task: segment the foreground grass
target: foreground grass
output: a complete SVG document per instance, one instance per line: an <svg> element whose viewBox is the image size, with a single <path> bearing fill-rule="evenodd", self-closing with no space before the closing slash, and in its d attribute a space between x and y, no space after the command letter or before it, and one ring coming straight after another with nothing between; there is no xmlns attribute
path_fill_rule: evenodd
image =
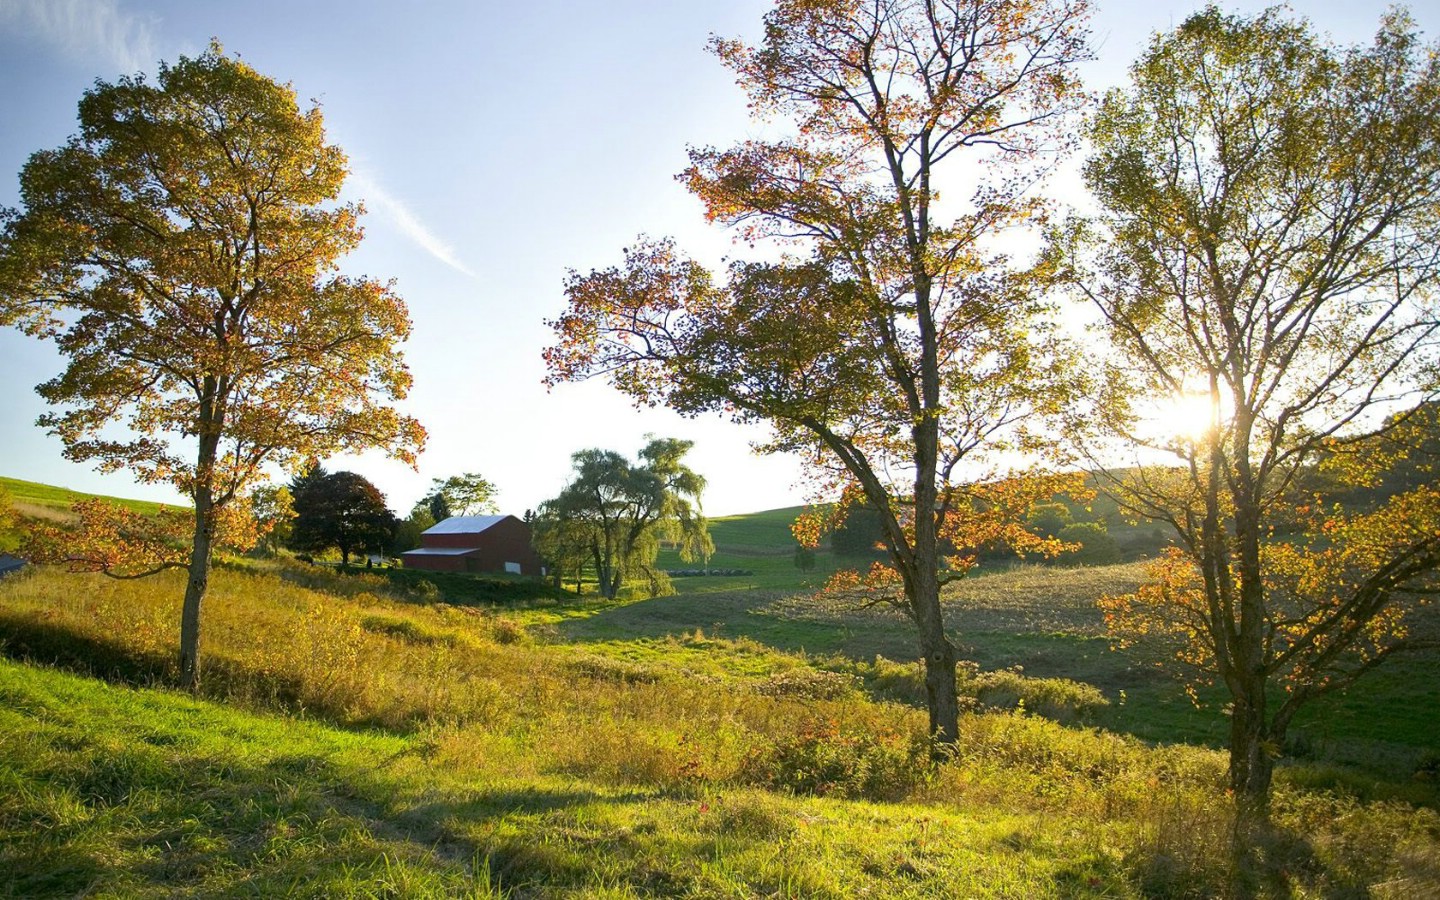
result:
<svg viewBox="0 0 1440 900"><path fill-rule="evenodd" d="M506 759L458 759L422 738L346 733L316 724L249 715L163 692L130 690L0 662L3 799L0 803L0 881L12 896L96 895L173 896L176 892L252 896L768 896L1067 896L1085 892L1133 895L1123 872L1122 829L1078 839L1032 813L993 810L962 814L941 808L805 800L745 789L673 791L606 785L573 778L510 774Z"/></svg>
<svg viewBox="0 0 1440 900"><path fill-rule="evenodd" d="M0 664L0 896L145 895L851 897L1209 896L1224 887L1225 802L1221 755L1187 746L1154 747L1112 733L1057 725L1033 714L967 714L954 761L931 768L922 712L908 704L874 701L913 677L903 664L800 655L748 638L698 634L567 641L563 632L611 612L589 605L497 611L422 602L384 579L282 567L275 570L220 569L208 603L206 692L225 707L154 689L123 688L27 665ZM1431 788L1314 767L1283 770L1271 858L1286 880L1265 886L1270 896L1414 896L1440 889L1440 829ZM41 569L0 584L0 634L9 655L49 661L138 685L164 686L171 678L181 577L126 583ZM1038 679L975 673L976 694L1006 690L1063 705L1079 693Z"/></svg>
<svg viewBox="0 0 1440 900"><path fill-rule="evenodd" d="M1214 776L1212 760L1187 752L1150 755L1098 737L1072 744L1041 721L994 716L966 721L976 743L909 800L885 803L809 797L703 780L657 785L633 769L628 777L549 771L546 761L512 756L474 732L431 732L404 736L339 730L319 723L246 713L160 690L135 690L0 660L0 896L622 897L1121 897L1206 895L1220 883L1209 854L1223 837L1222 817L1200 791ZM1275 845L1300 863L1291 877L1299 895L1348 891L1402 898L1436 887L1436 817L1393 804L1366 805L1322 795L1283 792L1282 817L1311 828L1304 839ZM1120 790L1084 771L1108 760L1118 776L1143 759L1149 776Z"/></svg>

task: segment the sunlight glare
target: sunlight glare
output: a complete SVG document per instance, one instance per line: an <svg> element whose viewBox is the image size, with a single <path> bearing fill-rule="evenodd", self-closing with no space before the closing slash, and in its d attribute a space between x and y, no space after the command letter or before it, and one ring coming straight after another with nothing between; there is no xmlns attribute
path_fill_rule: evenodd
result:
<svg viewBox="0 0 1440 900"><path fill-rule="evenodd" d="M1162 440L1177 440L1190 444L1197 443L1207 435L1216 424L1216 413L1211 395L1208 390L1186 390L1176 393L1167 399L1157 400L1150 414L1144 417L1155 433Z"/></svg>

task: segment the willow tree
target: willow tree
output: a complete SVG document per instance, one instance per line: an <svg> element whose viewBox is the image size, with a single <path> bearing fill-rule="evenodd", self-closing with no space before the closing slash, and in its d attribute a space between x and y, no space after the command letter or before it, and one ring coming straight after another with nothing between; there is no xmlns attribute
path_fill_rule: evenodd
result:
<svg viewBox="0 0 1440 900"><path fill-rule="evenodd" d="M1102 314L1115 347L1116 400L1094 419L1127 443L1173 454L1169 461L1145 454L1108 488L1130 510L1173 527L1179 548L1156 569L1156 584L1110 602L1110 620L1121 638L1167 639L1175 660L1197 676L1218 681L1230 698L1229 778L1244 811L1264 814L1276 756L1296 713L1309 701L1345 686L1408 644L1403 614L1418 591L1430 590L1440 554L1440 494L1433 481L1407 486L1373 508L1344 511L1299 490L1319 464L1342 478L1374 479L1380 454L1346 451L1383 445L1386 432L1397 438L1437 386L1437 289L1440 277L1440 56L1417 42L1411 22L1392 12L1369 47L1336 48L1276 10L1251 18L1226 15L1211 6L1155 40L1131 71L1132 84L1109 93L1090 131L1096 149L1085 174L1101 206L1091 245L1072 246L1075 280ZM1188 402L1192 421L1167 434L1145 422ZM1271 537L1277 524L1291 530L1282 541Z"/></svg>
<svg viewBox="0 0 1440 900"><path fill-rule="evenodd" d="M775 437L763 450L801 452L814 461L818 475L880 515L889 560L864 587L893 602L918 624L933 736L944 744L957 739L956 649L946 634L939 589L968 565L975 547L992 541L1033 542L1017 521L1027 502L1057 488L1045 479L1010 476L1003 463L1032 448L1024 424L1057 405L1068 387L1044 319L1040 275L1010 260L997 238L1023 232L1043 211L1033 192L1041 170L1066 149L1073 116L1084 100L1073 66L1085 56L1086 0L780 0L765 18L765 37L758 47L717 38L711 48L737 76L759 114L794 125L789 138L691 150L691 166L680 176L714 220L738 227L750 242L774 238L794 254L777 263L735 262L720 279L661 240L628 249L623 266L570 277L568 310L553 323L558 341L547 353L552 383L607 373L615 385L641 402L666 404L684 413L719 412L773 427Z"/></svg>
<svg viewBox="0 0 1440 900"><path fill-rule="evenodd" d="M686 561L714 551L699 503L706 481L681 461L694 442L655 437L641 451L635 464L613 450L587 449L573 454L574 477L556 498L543 504L536 520L537 545L552 564L578 571L576 564L582 559L592 565L602 595L614 600L627 579L644 579L653 595L660 593L669 583L654 566L661 540L677 542Z"/></svg>
<svg viewBox="0 0 1440 900"><path fill-rule="evenodd" d="M23 211L7 213L0 241L0 319L52 340L68 361L64 372L36 390L58 409L39 420L63 441L67 458L175 486L193 502L193 529L186 552L157 565L183 565L189 576L182 609L180 671L187 686L199 683L201 614L217 530L268 466L374 447L411 462L425 436L419 424L385 404L404 397L411 380L397 349L410 330L405 303L387 283L337 274L337 261L361 240L358 206L336 202L347 171L344 153L326 142L319 109L301 110L293 92L212 46L205 54L161 67L154 84L141 75L98 84L79 101L79 133L58 149L34 153L20 174ZM101 567L115 574L146 574L116 560Z"/></svg>

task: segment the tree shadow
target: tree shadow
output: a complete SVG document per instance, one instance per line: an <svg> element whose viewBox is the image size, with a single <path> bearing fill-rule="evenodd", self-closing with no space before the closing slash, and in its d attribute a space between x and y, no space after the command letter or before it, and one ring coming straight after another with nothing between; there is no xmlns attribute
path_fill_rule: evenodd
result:
<svg viewBox="0 0 1440 900"><path fill-rule="evenodd" d="M16 660L41 664L108 681L132 685L172 684L178 676L178 665L175 653L136 650L118 638L110 639L79 633L32 616L0 608L0 655Z"/></svg>
<svg viewBox="0 0 1440 900"><path fill-rule="evenodd" d="M28 897L167 892L214 894L240 891L260 896L292 895L301 884L306 895L351 894L357 884L389 884L392 891L446 894L500 892L504 883L573 881L591 877L590 868L528 847L529 837L484 842L469 835L493 831L495 822L518 817L543 820L573 808L650 802L656 794L508 785L467 790L461 798L429 799L413 805L395 794L411 785L384 776L385 759L368 773L348 762L344 771L327 750L280 753L258 761L209 756L214 747L189 748L186 741L160 727L120 748L111 734L93 735L62 717L32 729L40 752L28 753L6 780L18 792L6 810L10 834L0 851L5 863L0 895ZM241 757L258 751L240 748Z"/></svg>

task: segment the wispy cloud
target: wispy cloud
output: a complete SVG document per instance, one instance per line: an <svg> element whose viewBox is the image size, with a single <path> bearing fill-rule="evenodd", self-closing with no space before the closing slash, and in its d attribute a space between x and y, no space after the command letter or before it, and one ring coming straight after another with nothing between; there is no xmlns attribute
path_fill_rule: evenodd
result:
<svg viewBox="0 0 1440 900"><path fill-rule="evenodd" d="M409 238L434 258L455 270L471 278L479 277L458 258L453 247L433 232L413 214L405 203L384 189L372 178L360 171L352 171L351 181L354 191Z"/></svg>
<svg viewBox="0 0 1440 900"><path fill-rule="evenodd" d="M9 30L31 39L41 41L60 51L73 62L93 66L99 63L119 74L132 74L139 71L152 71L159 56L154 30L155 20L126 12L116 0L0 0L0 29ZM112 73L100 72L102 78Z"/></svg>

